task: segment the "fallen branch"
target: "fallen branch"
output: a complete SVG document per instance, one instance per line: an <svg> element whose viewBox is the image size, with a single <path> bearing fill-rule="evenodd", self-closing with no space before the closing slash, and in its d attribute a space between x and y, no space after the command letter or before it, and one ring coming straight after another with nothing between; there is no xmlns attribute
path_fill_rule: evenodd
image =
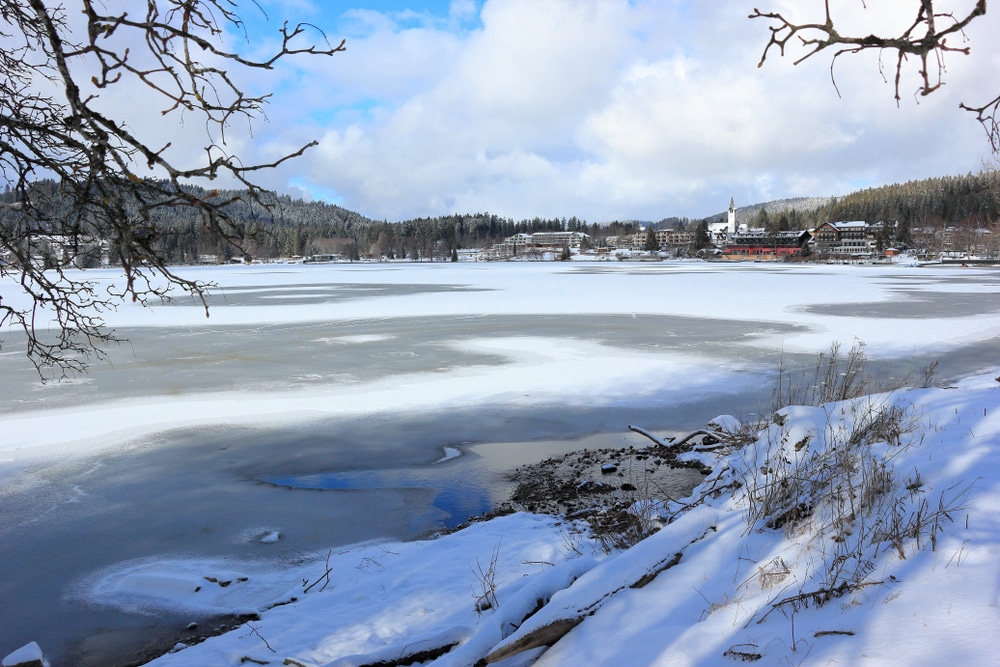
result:
<svg viewBox="0 0 1000 667"><path fill-rule="evenodd" d="M534 648L551 646L568 633L585 619L587 615L582 615L572 618L567 618L558 620L543 626L492 652L479 664L491 664Z"/></svg>
<svg viewBox="0 0 1000 667"><path fill-rule="evenodd" d="M428 662L447 654L468 638L469 632L467 628L455 627L431 636L407 643L388 646L372 653L344 656L322 666L324 667L401 667Z"/></svg>
<svg viewBox="0 0 1000 667"><path fill-rule="evenodd" d="M276 653L275 649L271 646L267 640L260 634L257 627L248 622L246 625L249 629L249 631L246 635L242 635L241 638L253 635L257 636L272 653Z"/></svg>
<svg viewBox="0 0 1000 667"><path fill-rule="evenodd" d="M408 653L394 660L387 660L369 663L359 667L405 667L411 665L427 662L433 660L446 654L460 643L456 641L450 643Z"/></svg>
<svg viewBox="0 0 1000 667"><path fill-rule="evenodd" d="M323 581L323 586L319 589L320 592L324 591L330 581L330 575L332 571L332 567L330 565L330 559L332 555L332 550L329 550L325 557L325 572L314 581L304 588L304 593L307 593L319 583Z"/></svg>
<svg viewBox="0 0 1000 667"><path fill-rule="evenodd" d="M643 575L634 583L629 586L633 589L643 588L654 580L662 572L678 564L683 556L683 552L676 552L673 557L666 561L659 567Z"/></svg>
<svg viewBox="0 0 1000 667"><path fill-rule="evenodd" d="M715 439L719 441L722 441L726 439L726 434L714 431L710 431L706 429L698 429L675 441L673 446L683 446L696 437L702 436L703 437L707 436Z"/></svg>
<svg viewBox="0 0 1000 667"><path fill-rule="evenodd" d="M761 624L775 610L786 605L791 605L795 608L808 606L810 602L817 606L821 606L831 600L866 587L885 584L883 580L878 581L853 583L844 581L838 586L800 593L772 603L771 607L756 623Z"/></svg>
<svg viewBox="0 0 1000 667"><path fill-rule="evenodd" d="M763 655L753 650L748 650L759 648L756 644L748 644L738 644L731 647L723 652L723 656L737 661L748 662L753 662L761 659ZM738 649L735 647L746 647L746 649Z"/></svg>
<svg viewBox="0 0 1000 667"><path fill-rule="evenodd" d="M553 645L622 590L644 587L665 571L679 564L686 549L714 532L715 513L709 512L704 515L685 521L689 514L647 539L657 540L662 549L623 552L615 561L597 567L560 594L560 603L551 603L537 613L507 640L494 646L482 661L474 664L488 665L532 649ZM646 561L649 555L654 552L671 554ZM671 548L672 544L685 544L681 549Z"/></svg>
<svg viewBox="0 0 1000 667"><path fill-rule="evenodd" d="M667 441L659 438L651 433L640 427L632 425L628 425L629 430L640 434L646 437L658 445L669 448L673 446L674 444L673 440Z"/></svg>
<svg viewBox="0 0 1000 667"><path fill-rule="evenodd" d="M828 630L824 631L817 631L813 633L814 637L818 638L818 637L835 635L854 636L856 632L848 630Z"/></svg>
<svg viewBox="0 0 1000 667"><path fill-rule="evenodd" d="M493 651L487 655L482 664L491 664L531 649L551 646L582 622L586 617L591 615L610 598L625 588L635 589L644 587L650 583L662 572L678 564L682 558L683 552L677 552L672 556L659 562L632 582L608 592L600 598L571 616L559 619L538 627Z"/></svg>
<svg viewBox="0 0 1000 667"><path fill-rule="evenodd" d="M726 434L715 431L710 431L706 429L699 429L691 432L679 439L675 440L664 440L656 436L642 428L634 425L629 425L627 429L646 437L658 445L667 448L676 448L684 446L691 440L700 436L708 436L722 442L726 440Z"/></svg>

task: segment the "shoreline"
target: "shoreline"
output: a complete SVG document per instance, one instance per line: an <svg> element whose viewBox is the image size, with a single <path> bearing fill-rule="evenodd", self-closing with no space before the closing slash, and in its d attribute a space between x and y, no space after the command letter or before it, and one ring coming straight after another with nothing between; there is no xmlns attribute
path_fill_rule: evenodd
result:
<svg viewBox="0 0 1000 667"><path fill-rule="evenodd" d="M627 510L635 503L649 498L651 490L674 490L667 497L684 497L710 473L708 466L698 460L678 460L680 454L692 451L694 442L678 447L650 442L649 446L583 448L556 455L535 463L523 464L504 472L503 477L514 486L507 498L487 512L470 516L454 527L434 531L407 541L417 542L454 534L472 525L517 512L527 512L587 523L591 532L598 536L627 531L636 520ZM225 614L201 618L186 624L181 621L162 623L166 627L154 632L151 628L118 630L97 633L80 640L69 652L79 657L78 667L139 667L170 653L179 645L192 646L260 619L261 613ZM129 635L148 635L149 639L141 648L117 649L113 646L129 640ZM278 603L260 613L299 601L294 597L288 602Z"/></svg>

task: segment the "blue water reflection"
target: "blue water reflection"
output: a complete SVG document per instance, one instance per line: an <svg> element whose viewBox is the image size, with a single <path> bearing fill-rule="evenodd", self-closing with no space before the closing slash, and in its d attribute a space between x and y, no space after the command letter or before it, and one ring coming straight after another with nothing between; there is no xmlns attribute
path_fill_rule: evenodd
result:
<svg viewBox="0 0 1000 667"><path fill-rule="evenodd" d="M381 490L430 489L437 492L432 505L444 514L438 521L441 528L453 528L474 515L485 513L491 509L491 493L478 475L473 477L447 474L435 474L437 470L407 469L341 471L293 476L263 477L259 480L275 486L298 490L341 491L368 490Z"/></svg>

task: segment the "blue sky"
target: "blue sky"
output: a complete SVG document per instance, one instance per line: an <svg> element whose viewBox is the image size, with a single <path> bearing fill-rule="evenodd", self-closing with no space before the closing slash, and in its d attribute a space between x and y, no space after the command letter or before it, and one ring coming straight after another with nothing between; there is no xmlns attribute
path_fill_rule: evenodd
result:
<svg viewBox="0 0 1000 667"><path fill-rule="evenodd" d="M293 195L320 197L380 220L485 211L513 218L575 216L587 220L696 218L723 211L733 195L739 205L795 196L841 195L858 187L978 170L989 151L982 130L958 102L984 102L996 93L983 83L993 80L1000 54L993 36L998 22L989 14L966 33L973 55L947 58L946 86L928 98L914 96L916 65L907 66L898 107L876 54L840 59L831 84L829 58L819 57L794 67L791 59L771 55L763 68L756 67L767 38L767 25L747 18L753 8L797 12L805 18L822 18L822 0L261 0L270 20L266 24L252 6L241 10L248 19L249 49L264 48L284 19L321 25L332 42L346 38L348 50L331 58L295 58L254 83L276 94L267 108L268 121L253 125L253 140L238 145L247 160L264 159L314 139L320 143L301 158L262 178L263 184ZM913 18L918 0L897 0L865 8L860 0L831 0L835 19L853 31L898 27ZM957 12L972 0L951 0Z"/></svg>

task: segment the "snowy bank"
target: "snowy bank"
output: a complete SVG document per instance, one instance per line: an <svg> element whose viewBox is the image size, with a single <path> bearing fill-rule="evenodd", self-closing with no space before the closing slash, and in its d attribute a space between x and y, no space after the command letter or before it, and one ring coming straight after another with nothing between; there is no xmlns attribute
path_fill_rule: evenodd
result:
<svg viewBox="0 0 1000 667"><path fill-rule="evenodd" d="M1000 629L997 565L1000 555L1000 385L985 374L952 386L877 395L814 407L794 406L781 410L757 435L709 455L716 471L688 499L665 506L671 522L626 551L604 554L572 524L551 517L521 514L500 518L430 541L362 546L281 570L255 574L240 585L255 590L239 604L259 610L259 620L153 661L159 667L256 664L326 666L406 664L405 656L435 665L472 665L484 659L508 665L719 665L731 660L781 664L851 664L884 665L996 664L995 640ZM152 604L196 605L195 581L174 572L179 563L149 563L141 580L133 567L105 574L96 591L125 585L136 596L144 580ZM330 580L306 593L303 589L326 571ZM191 575L210 571L205 564L191 564ZM297 602L266 608L294 596Z"/></svg>

